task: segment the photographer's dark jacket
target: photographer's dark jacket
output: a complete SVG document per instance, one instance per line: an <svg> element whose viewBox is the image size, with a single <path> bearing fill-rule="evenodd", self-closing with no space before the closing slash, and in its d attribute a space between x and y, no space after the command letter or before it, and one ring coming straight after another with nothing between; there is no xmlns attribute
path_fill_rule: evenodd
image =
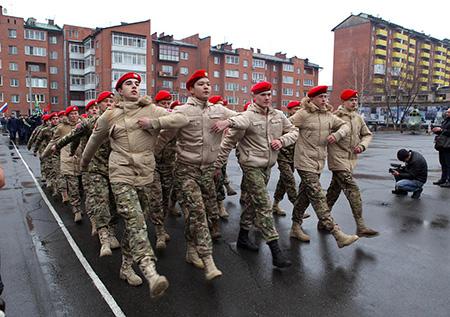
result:
<svg viewBox="0 0 450 317"><path fill-rule="evenodd" d="M442 135L446 137L446 138L450 138L450 118L447 118L442 122L441 127L442 131L435 133L439 136ZM439 151L446 152L450 152L450 148L441 148L443 149L439 149Z"/></svg>
<svg viewBox="0 0 450 317"><path fill-rule="evenodd" d="M419 153L414 151L410 151L411 157L408 162L406 162L405 168L401 169L399 177L402 179L407 179L416 180L426 184L428 170L427 163L424 157Z"/></svg>

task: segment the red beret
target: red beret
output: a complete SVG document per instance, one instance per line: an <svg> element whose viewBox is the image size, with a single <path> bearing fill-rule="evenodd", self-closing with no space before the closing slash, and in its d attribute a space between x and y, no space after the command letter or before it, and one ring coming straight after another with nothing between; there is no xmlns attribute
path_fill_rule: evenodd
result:
<svg viewBox="0 0 450 317"><path fill-rule="evenodd" d="M49 120L53 118L54 117L58 116L58 113L57 112L53 112L49 114L48 117Z"/></svg>
<svg viewBox="0 0 450 317"><path fill-rule="evenodd" d="M74 111L78 111L80 109L76 106L68 106L70 107L66 108L65 113L66 116L69 115L70 112Z"/></svg>
<svg viewBox="0 0 450 317"><path fill-rule="evenodd" d="M251 103L251 101L248 101L244 106L244 111L247 111L248 108Z"/></svg>
<svg viewBox="0 0 450 317"><path fill-rule="evenodd" d="M346 101L352 98L357 97L358 97L358 92L355 90L350 89L346 89L342 91L340 97L343 101Z"/></svg>
<svg viewBox="0 0 450 317"><path fill-rule="evenodd" d="M312 88L308 91L307 96L311 98L317 96L321 94L327 93L328 87L329 86L323 85L321 86L317 86Z"/></svg>
<svg viewBox="0 0 450 317"><path fill-rule="evenodd" d="M141 83L141 76L138 74L134 72L130 72L125 74L121 77L120 77L116 84L115 89L118 90L126 80L131 79L137 79L139 83L140 81Z"/></svg>
<svg viewBox="0 0 450 317"><path fill-rule="evenodd" d="M196 70L191 76L186 83L186 89L189 90L195 83L197 81L202 78L208 78L208 73L204 70Z"/></svg>
<svg viewBox="0 0 450 317"><path fill-rule="evenodd" d="M272 89L272 84L266 81L264 81L256 84L251 88L251 92L255 94L258 94L263 92L268 91Z"/></svg>
<svg viewBox="0 0 450 317"><path fill-rule="evenodd" d="M171 100L172 98L172 97L169 91L163 90L162 90L158 92L155 97L155 101L158 102L162 100Z"/></svg>
<svg viewBox="0 0 450 317"><path fill-rule="evenodd" d="M100 93L97 98L96 102L99 103L106 99L107 98L113 98L114 96L114 94L112 92L108 91L104 91Z"/></svg>
<svg viewBox="0 0 450 317"><path fill-rule="evenodd" d="M208 101L213 104L215 104L221 101L223 101L223 99L220 95L216 95L211 97L210 97Z"/></svg>
<svg viewBox="0 0 450 317"><path fill-rule="evenodd" d="M300 102L298 101L292 101L288 103L287 108L290 109L295 107L300 106Z"/></svg>
<svg viewBox="0 0 450 317"><path fill-rule="evenodd" d="M224 106L227 106L228 104L228 100L223 99L225 100L222 101Z"/></svg>
<svg viewBox="0 0 450 317"><path fill-rule="evenodd" d="M65 110L61 110L63 111L58 112L58 117L66 115L65 114Z"/></svg>
<svg viewBox="0 0 450 317"><path fill-rule="evenodd" d="M81 117L85 119L88 118L88 114L84 113L80 115L82 116Z"/></svg>
<svg viewBox="0 0 450 317"><path fill-rule="evenodd" d="M48 114L44 114L42 117L42 120L45 122L49 120L49 115Z"/></svg>
<svg viewBox="0 0 450 317"><path fill-rule="evenodd" d="M182 105L182 103L178 100L176 100L172 102L170 106L170 109L174 109L176 107L180 105Z"/></svg>
<svg viewBox="0 0 450 317"><path fill-rule="evenodd" d="M96 100L94 99L90 101L89 101L85 108L86 111L88 111L90 107L97 104Z"/></svg>

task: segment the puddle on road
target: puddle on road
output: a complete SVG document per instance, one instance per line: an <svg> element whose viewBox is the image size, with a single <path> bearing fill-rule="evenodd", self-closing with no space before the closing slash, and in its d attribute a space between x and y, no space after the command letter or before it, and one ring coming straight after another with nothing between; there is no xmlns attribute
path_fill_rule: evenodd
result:
<svg viewBox="0 0 450 317"><path fill-rule="evenodd" d="M450 222L447 216L443 215L439 215L433 220L432 220L430 224L433 229L444 229L448 228Z"/></svg>
<svg viewBox="0 0 450 317"><path fill-rule="evenodd" d="M33 218L32 220L31 216L27 215L26 218L27 224L30 231L33 231L34 229Z"/></svg>
<svg viewBox="0 0 450 317"><path fill-rule="evenodd" d="M21 182L21 185L26 188L31 188L35 187L35 183L32 181L24 181L26 182Z"/></svg>
<svg viewBox="0 0 450 317"><path fill-rule="evenodd" d="M352 175L358 179L366 179L387 180L391 180L392 178L392 176L390 175L384 175L368 174L360 173L356 173Z"/></svg>
<svg viewBox="0 0 450 317"><path fill-rule="evenodd" d="M29 197L39 194L38 192L35 192L31 193L25 193L24 196Z"/></svg>

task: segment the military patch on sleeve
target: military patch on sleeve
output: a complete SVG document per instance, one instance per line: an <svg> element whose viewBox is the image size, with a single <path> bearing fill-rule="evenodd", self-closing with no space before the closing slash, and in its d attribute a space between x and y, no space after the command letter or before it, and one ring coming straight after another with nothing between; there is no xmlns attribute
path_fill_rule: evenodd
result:
<svg viewBox="0 0 450 317"><path fill-rule="evenodd" d="M82 128L82 123L81 122L76 125L76 129L79 130Z"/></svg>

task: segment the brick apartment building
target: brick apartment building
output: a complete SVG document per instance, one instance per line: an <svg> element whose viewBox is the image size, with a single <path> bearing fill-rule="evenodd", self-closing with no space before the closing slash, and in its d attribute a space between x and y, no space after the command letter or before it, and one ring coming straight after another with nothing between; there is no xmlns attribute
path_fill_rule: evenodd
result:
<svg viewBox="0 0 450 317"><path fill-rule="evenodd" d="M209 72L212 88L212 93L224 96L230 102L230 107L240 110L243 104L251 98L250 87L258 81L267 80L273 83L274 106L286 106L289 101L301 99L312 86L317 85L320 67L304 59L294 57L288 58L283 52L272 55L262 54L259 49L235 49L228 43L212 46L210 37L200 38L198 34L179 40L170 35L152 33L150 20L133 23L122 23L116 26L93 29L70 25L58 26L51 19L46 23L39 23L33 18L25 19L5 15L0 6L0 103L8 102L10 111L27 112L30 107L28 77L31 77L33 100L37 99L42 108L50 102L52 110L62 109L70 104L83 106L103 90L112 90L120 76L129 71L134 71L140 74L143 80L141 84L142 93L153 96L157 91L163 89L171 91L174 97L184 102L189 94L186 88L186 81L194 70L204 68Z"/></svg>
<svg viewBox="0 0 450 317"><path fill-rule="evenodd" d="M440 40L432 37L367 14L362 13L358 15L351 15L333 29L334 39L333 90L331 97L332 104L339 104L339 94L342 89L349 88L358 89L363 96L362 102L366 105L383 105L387 98L398 100L400 106L402 101L411 102L411 97L414 93L414 104L426 106L450 106L450 98L448 88L450 81L450 40Z"/></svg>

